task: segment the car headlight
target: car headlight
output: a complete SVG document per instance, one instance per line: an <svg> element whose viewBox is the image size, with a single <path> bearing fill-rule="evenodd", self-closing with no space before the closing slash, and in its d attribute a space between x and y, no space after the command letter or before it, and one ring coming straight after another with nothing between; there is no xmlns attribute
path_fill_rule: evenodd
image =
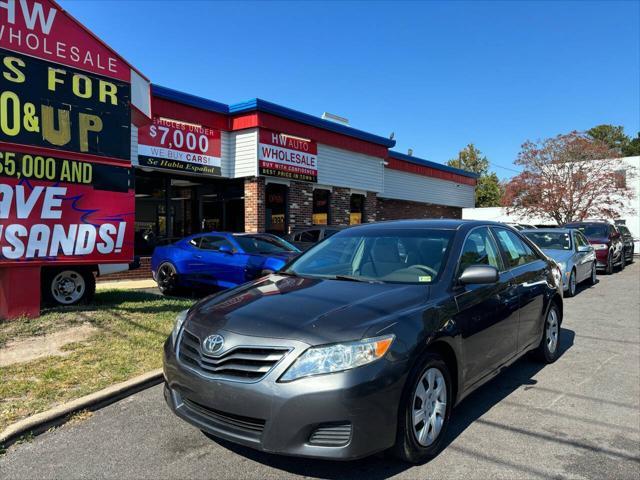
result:
<svg viewBox="0 0 640 480"><path fill-rule="evenodd" d="M188 310L184 310L184 311L179 312L175 320L175 324L173 330L171 334L172 345L175 347L178 336L182 326L187 316Z"/></svg>
<svg viewBox="0 0 640 480"><path fill-rule="evenodd" d="M552 271L553 277L555 281L557 287L559 287L563 285L562 278L562 273L560 269L557 264L552 266Z"/></svg>
<svg viewBox="0 0 640 480"><path fill-rule="evenodd" d="M309 376L339 372L354 368L371 363L383 357L387 352L395 337L393 334L384 336L366 339L360 341L309 348L297 359L281 378L281 381L286 382Z"/></svg>
<svg viewBox="0 0 640 480"><path fill-rule="evenodd" d="M607 244L593 244L593 248L596 250L606 250L609 248Z"/></svg>

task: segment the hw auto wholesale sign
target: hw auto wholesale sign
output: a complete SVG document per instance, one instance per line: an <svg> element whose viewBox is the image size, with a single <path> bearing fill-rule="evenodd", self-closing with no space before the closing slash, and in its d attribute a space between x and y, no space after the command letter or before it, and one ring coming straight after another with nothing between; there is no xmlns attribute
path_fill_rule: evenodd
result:
<svg viewBox="0 0 640 480"><path fill-rule="evenodd" d="M309 182L317 182L317 143L309 140L269 130L261 129L259 133L259 174Z"/></svg>
<svg viewBox="0 0 640 480"><path fill-rule="evenodd" d="M138 129L138 164L144 166L217 176L221 175L221 134L220 130L180 121L156 117L151 126Z"/></svg>
<svg viewBox="0 0 640 480"><path fill-rule="evenodd" d="M130 175L131 67L49 0L2 0L0 4L0 265L38 265L54 263L97 263L130 262L133 256L134 193Z"/></svg>

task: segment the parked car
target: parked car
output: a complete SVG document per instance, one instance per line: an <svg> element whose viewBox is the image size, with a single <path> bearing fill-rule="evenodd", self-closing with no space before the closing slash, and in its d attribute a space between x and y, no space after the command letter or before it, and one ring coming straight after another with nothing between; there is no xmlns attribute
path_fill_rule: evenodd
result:
<svg viewBox="0 0 640 480"><path fill-rule="evenodd" d="M434 457L444 444L453 406L531 349L542 362L552 363L559 357L563 309L562 288L559 268L516 230L498 223L457 220L416 220L367 224L343 230L297 258L282 271L202 300L178 316L174 328L164 347L165 398L172 411L207 434L271 453L332 459L354 459L391 448L404 461L420 462Z"/></svg>
<svg viewBox="0 0 640 480"><path fill-rule="evenodd" d="M597 279L596 257L594 249L580 231L573 229L552 228L554 229L547 229L524 230L520 231L537 245L547 256L551 258L559 265L562 275L563 288L565 296L570 297L575 296L577 284L586 281L595 286Z"/></svg>
<svg viewBox="0 0 640 480"><path fill-rule="evenodd" d="M618 225L616 226L620 233L622 238L625 261L628 264L633 263L634 259L635 240L632 234L629 230L627 226L623 225Z"/></svg>
<svg viewBox="0 0 640 480"><path fill-rule="evenodd" d="M191 235L170 245L156 247L151 260L152 275L162 293L167 295L174 294L184 287L209 287L228 288L237 286L268 273L276 271L300 253L297 248L277 236L269 234L250 234L214 232Z"/></svg>
<svg viewBox="0 0 640 480"><path fill-rule="evenodd" d="M615 266L619 266L621 271L626 265L626 260L623 254L623 244L621 235L616 226L606 221L601 221L593 221L575 222L564 225L565 228L571 228L579 230L588 240L595 250L597 262L597 268L604 270L606 274L612 274Z"/></svg>
<svg viewBox="0 0 640 480"><path fill-rule="evenodd" d="M284 237L285 239L298 248L303 251L308 249L317 243L331 236L345 228L345 226L327 225L323 226L320 225L311 227L296 231Z"/></svg>
<svg viewBox="0 0 640 480"><path fill-rule="evenodd" d="M505 224L510 226L515 229L521 231L527 229L534 229L538 228L533 225L520 223L509 222L505 222Z"/></svg>

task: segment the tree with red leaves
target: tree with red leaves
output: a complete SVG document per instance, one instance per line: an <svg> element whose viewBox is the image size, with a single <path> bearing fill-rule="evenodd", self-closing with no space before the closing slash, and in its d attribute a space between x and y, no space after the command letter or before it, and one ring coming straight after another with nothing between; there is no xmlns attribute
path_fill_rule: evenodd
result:
<svg viewBox="0 0 640 480"><path fill-rule="evenodd" d="M522 172L510 180L506 185L502 203L509 213L517 213L555 220L559 225L588 218L600 218L613 219L618 218L628 211L629 200L633 198L634 192L630 186L637 173L619 159L620 154L605 143L582 133L575 132L536 142L528 141L524 143L515 163L523 168Z"/></svg>

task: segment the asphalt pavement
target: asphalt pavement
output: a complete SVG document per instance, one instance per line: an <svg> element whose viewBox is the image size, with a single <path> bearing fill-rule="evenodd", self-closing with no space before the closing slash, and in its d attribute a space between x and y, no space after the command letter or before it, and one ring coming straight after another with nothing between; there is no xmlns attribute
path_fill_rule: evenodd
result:
<svg viewBox="0 0 640 480"><path fill-rule="evenodd" d="M418 466L409 466L382 455L354 462L340 463L273 456L224 442L214 442L170 413L163 400L161 386L153 387L96 412L87 420L66 425L37 437L31 441L10 447L0 458L0 478L30 478L47 479L156 478L277 479L304 476L316 478L360 478L370 480L389 477L413 479L444 478L484 479L491 478L593 478L640 479L640 260L623 271L610 276L600 276L597 286L581 289L575 298L566 300L561 346L563 354L555 364L546 367L524 358L456 407L446 449L434 461Z"/></svg>

